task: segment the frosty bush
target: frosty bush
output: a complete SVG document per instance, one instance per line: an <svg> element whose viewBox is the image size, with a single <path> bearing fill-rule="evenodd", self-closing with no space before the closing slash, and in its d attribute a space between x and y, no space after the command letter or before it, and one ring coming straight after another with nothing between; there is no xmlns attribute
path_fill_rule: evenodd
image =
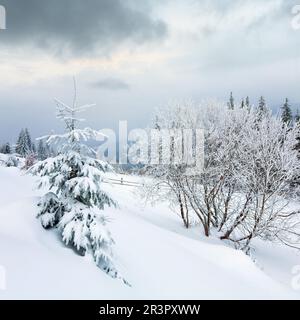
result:
<svg viewBox="0 0 300 320"><path fill-rule="evenodd" d="M25 159L25 162L24 169L28 169L27 170L34 165L36 161L36 157L34 153L30 153L32 154L28 154Z"/></svg>
<svg viewBox="0 0 300 320"><path fill-rule="evenodd" d="M166 198L177 206L185 226L189 227L190 216L196 218L202 225L206 236L218 232L221 239L233 242L237 248L248 248L252 240L257 237L274 241L280 241L290 246L299 248L300 233L299 212L291 209L290 202L296 195L298 190L291 187L294 177L299 175L299 164L298 153L295 148L299 134L299 128L295 125L285 123L281 118L273 116L266 105L262 113L260 108L227 108L222 104L212 101L207 101L199 106L183 104L170 107L158 111L155 116L153 126L165 129L171 128L175 124L177 128L203 128L205 132L204 168L202 172L195 171L193 175L186 175L184 167L165 166L161 164L147 168L147 173L154 177L153 181L146 186L146 194L148 199ZM159 197L157 194L160 186Z"/></svg>
<svg viewBox="0 0 300 320"><path fill-rule="evenodd" d="M100 188L104 173L110 169L108 164L94 158L95 151L84 143L89 139L97 139L100 133L89 128L82 129L76 128L77 123L83 120L76 117L78 113L84 111L93 105L78 107L76 101L76 86L75 89L75 97L71 107L57 100L57 117L66 124L66 133L59 135L52 135L42 138L50 146L55 147L58 154L56 157L49 158L34 165L30 172L40 176L39 188L50 190L38 202L39 210L38 215L44 228L51 228L56 227L60 230L63 241L68 245L73 246L80 254L91 254L98 266L113 277L119 277L113 262L112 248L113 240L107 227L105 216L100 212L106 207L115 206L116 202Z"/></svg>

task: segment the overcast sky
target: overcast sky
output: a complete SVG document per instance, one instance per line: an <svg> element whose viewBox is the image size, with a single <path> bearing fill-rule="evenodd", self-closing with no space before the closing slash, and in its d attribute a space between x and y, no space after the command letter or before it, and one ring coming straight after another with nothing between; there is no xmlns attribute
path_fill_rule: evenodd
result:
<svg viewBox="0 0 300 320"><path fill-rule="evenodd" d="M61 128L56 122L53 98L58 98L67 102L72 101L72 75L77 77L79 99L83 103L96 103L97 107L87 115L88 124L96 128L115 128L120 120L128 120L130 128L146 126L153 109L171 100L193 99L197 101L210 97L226 100L232 90L237 101L249 94L251 102L255 103L259 96L264 95L270 105L278 105L287 97L300 108L300 31L292 28L292 9L300 0L154 0L0 0L0 4L6 8L7 30L0 30L0 142L13 141L21 127L29 127L35 137Z"/></svg>

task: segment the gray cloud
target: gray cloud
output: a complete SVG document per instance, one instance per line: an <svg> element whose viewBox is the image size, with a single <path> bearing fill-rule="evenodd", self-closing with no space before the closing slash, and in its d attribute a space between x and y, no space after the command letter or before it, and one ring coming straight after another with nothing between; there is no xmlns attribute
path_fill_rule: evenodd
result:
<svg viewBox="0 0 300 320"><path fill-rule="evenodd" d="M115 90L129 90L130 88L130 86L125 82L119 79L115 78L107 78L100 80L92 83L91 82L90 87L98 89Z"/></svg>
<svg viewBox="0 0 300 320"><path fill-rule="evenodd" d="M101 54L108 54L114 49L120 45L129 42L137 44L161 39L166 35L167 29L166 25L163 21L154 19L149 12L152 10L146 10L136 2L120 0L50 0L45 1L35 0L28 0L24 1L14 0L2 0L1 4L5 6L7 13L7 31L0 33L0 44L14 46L33 46L34 48L45 49L59 56L85 55L94 53Z"/></svg>

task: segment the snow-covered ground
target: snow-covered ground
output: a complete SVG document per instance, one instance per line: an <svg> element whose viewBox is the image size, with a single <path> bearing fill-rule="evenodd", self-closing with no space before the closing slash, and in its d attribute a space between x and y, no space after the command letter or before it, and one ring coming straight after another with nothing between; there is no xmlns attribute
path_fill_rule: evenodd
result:
<svg viewBox="0 0 300 320"><path fill-rule="evenodd" d="M198 227L188 231L182 227L180 219L165 205L143 207L134 188L115 185L106 187L113 196L119 200L120 209L107 209L106 213L111 219L109 227L116 242L115 253L118 268L130 283L131 287L124 285L121 281L112 279L97 268L89 258L80 256L63 244L54 230L45 231L36 217L36 204L39 192L34 189L34 178L23 174L19 169L0 167L0 282L5 271L5 283L0 284L0 299L35 299L202 299L300 299L300 291L293 290L291 285L293 265L300 264L300 255L294 250L277 245L266 244L260 241L255 242L255 263L243 253L228 247L222 242L216 239L204 239Z"/></svg>

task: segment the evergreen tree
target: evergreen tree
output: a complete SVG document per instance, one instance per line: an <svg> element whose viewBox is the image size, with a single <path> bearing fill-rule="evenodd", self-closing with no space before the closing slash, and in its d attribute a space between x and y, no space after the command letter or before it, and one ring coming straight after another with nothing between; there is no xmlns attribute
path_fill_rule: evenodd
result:
<svg viewBox="0 0 300 320"><path fill-rule="evenodd" d="M33 145L31 137L28 129L26 127L24 131L24 132L26 144L27 144L28 150L32 152L33 150Z"/></svg>
<svg viewBox="0 0 300 320"><path fill-rule="evenodd" d="M233 94L231 91L229 101L227 105L229 109L233 110L234 108L234 99Z"/></svg>
<svg viewBox="0 0 300 320"><path fill-rule="evenodd" d="M16 153L23 157L24 157L28 154L30 150L29 151L28 144L26 138L25 131L26 130L22 129L18 137L18 139L16 145Z"/></svg>
<svg viewBox="0 0 300 320"><path fill-rule="evenodd" d="M7 154L11 154L12 151L11 148L10 144L7 142L4 147L4 153Z"/></svg>
<svg viewBox="0 0 300 320"><path fill-rule="evenodd" d="M297 110L294 118L295 124L295 125L299 127L300 125L300 116L298 108ZM298 150L299 154L298 158L299 157L300 160L300 136L297 136L296 141L297 139L297 142L295 146L295 149ZM300 180L298 176L296 180Z"/></svg>
<svg viewBox="0 0 300 320"><path fill-rule="evenodd" d="M283 122L287 124L291 124L293 119L292 112L289 103L288 98L286 98L285 102L282 107L281 106L282 112L281 117Z"/></svg>
<svg viewBox="0 0 300 320"><path fill-rule="evenodd" d="M300 123L300 118L299 109L297 109L294 119L295 123L298 124Z"/></svg>
<svg viewBox="0 0 300 320"><path fill-rule="evenodd" d="M242 110L245 106L245 102L244 99L242 99L241 106Z"/></svg>
<svg viewBox="0 0 300 320"><path fill-rule="evenodd" d="M48 155L48 153L44 143L43 140L40 139L38 143L37 152L38 159L43 161L43 160L47 159Z"/></svg>
<svg viewBox="0 0 300 320"><path fill-rule="evenodd" d="M266 115L268 112L268 110L265 99L262 95L259 100L259 102L257 110L257 116L258 120L261 120L265 114Z"/></svg>
<svg viewBox="0 0 300 320"><path fill-rule="evenodd" d="M11 154L11 148L9 143L7 143L5 144L0 147L0 153L7 154Z"/></svg>
<svg viewBox="0 0 300 320"><path fill-rule="evenodd" d="M250 108L250 101L248 96L247 95L245 104L248 111L249 109L250 111L251 106Z"/></svg>
<svg viewBox="0 0 300 320"><path fill-rule="evenodd" d="M18 137L18 139L16 145L16 154L17 152L20 156L25 157L33 153L35 153L35 147L34 143L33 143L28 129L26 128L27 129L22 129Z"/></svg>
<svg viewBox="0 0 300 320"><path fill-rule="evenodd" d="M112 246L114 242L107 228L107 220L101 211L108 207L117 205L116 203L101 187L103 176L110 168L107 163L94 158L95 153L93 149L86 145L84 141L98 138L100 133L89 128L79 129L76 125L83 120L76 117L78 113L84 111L93 105L77 106L76 87L74 80L75 94L73 105L69 106L57 100L57 118L64 122L66 126L66 133L59 135L52 135L45 137L47 145L54 145L58 151L58 155L38 163L29 171L41 177L40 186L48 186L49 190L42 198L39 203L39 217L44 228L58 227L63 240L67 245L71 245L82 254L90 254L94 259L96 264L103 270L113 277L120 278L113 263Z"/></svg>
<svg viewBox="0 0 300 320"><path fill-rule="evenodd" d="M36 148L35 144L32 140L29 130L26 128L24 132L25 136L25 139L28 147L29 153L30 154L35 154L36 152Z"/></svg>

